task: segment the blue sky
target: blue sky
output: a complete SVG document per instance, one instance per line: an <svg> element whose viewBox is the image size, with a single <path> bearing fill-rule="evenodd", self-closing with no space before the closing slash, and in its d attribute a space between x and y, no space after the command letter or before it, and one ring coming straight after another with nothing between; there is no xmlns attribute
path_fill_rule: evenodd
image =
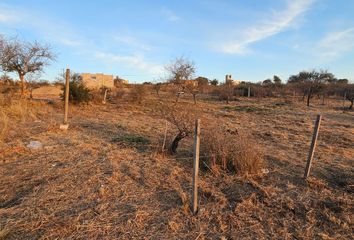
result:
<svg viewBox="0 0 354 240"><path fill-rule="evenodd" d="M133 82L156 81L165 77L164 66L176 57L183 56L194 61L197 68L197 75L224 80L225 74L232 74L234 79L258 82L276 74L285 80L291 75L303 70L318 68L328 69L338 77L354 80L354 0L241 0L237 1L227 0L211 0L189 1L185 0L157 1L123 1L103 0L97 1L63 0L59 1L29 0L0 0L0 33L9 36L17 36L21 39L50 43L57 56L57 61L47 68L41 78L53 79L67 66L77 72L100 72L117 75Z"/></svg>

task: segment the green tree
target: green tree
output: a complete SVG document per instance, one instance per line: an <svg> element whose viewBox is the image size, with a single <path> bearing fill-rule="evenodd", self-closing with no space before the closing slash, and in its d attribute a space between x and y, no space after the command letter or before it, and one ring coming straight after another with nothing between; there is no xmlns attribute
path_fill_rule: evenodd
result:
<svg viewBox="0 0 354 240"><path fill-rule="evenodd" d="M210 80L210 84L214 86L217 86L219 83L220 82L216 79L212 79L214 80Z"/></svg>
<svg viewBox="0 0 354 240"><path fill-rule="evenodd" d="M325 70L315 71L317 70L314 70L310 71L302 71L295 75L290 76L287 83L295 85L303 91L305 97L307 94L307 106L310 106L310 100L313 96L314 94L318 94L325 88L325 84L329 83L329 82L333 81L334 77L335 76L331 73L330 73Z"/></svg>
<svg viewBox="0 0 354 240"><path fill-rule="evenodd" d="M280 79L281 78L276 75L273 76L273 81L275 85L281 85L282 84L282 80Z"/></svg>
<svg viewBox="0 0 354 240"><path fill-rule="evenodd" d="M88 102L92 99L92 95L90 89L89 89L85 86L83 82L80 74L76 73L71 73L70 75L69 88L69 101L75 104L83 103L84 102ZM58 79L58 81L64 82L65 80L65 73L61 73ZM63 96L61 97L65 96L65 84L63 87Z"/></svg>
<svg viewBox="0 0 354 240"><path fill-rule="evenodd" d="M263 81L262 84L268 86L273 84L271 79L267 79Z"/></svg>

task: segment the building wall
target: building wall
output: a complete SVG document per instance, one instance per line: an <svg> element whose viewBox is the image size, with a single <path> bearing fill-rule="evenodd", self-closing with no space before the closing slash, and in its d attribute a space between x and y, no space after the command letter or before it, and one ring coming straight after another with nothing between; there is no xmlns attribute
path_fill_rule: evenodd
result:
<svg viewBox="0 0 354 240"><path fill-rule="evenodd" d="M237 80L230 80L230 84L233 85L237 85L241 83L241 81Z"/></svg>
<svg viewBox="0 0 354 240"><path fill-rule="evenodd" d="M199 86L198 85L198 81L192 80L184 80L182 84L182 85L186 86L189 85L195 87Z"/></svg>
<svg viewBox="0 0 354 240"><path fill-rule="evenodd" d="M118 78L114 79L114 85L117 86L124 84L127 84L125 85L129 84L129 81L124 79L116 79Z"/></svg>
<svg viewBox="0 0 354 240"><path fill-rule="evenodd" d="M87 73L83 73L82 75L81 73L82 80L86 87L90 89L98 89L103 87L112 88L114 87L114 84L113 75L107 75L100 73L93 74Z"/></svg>
<svg viewBox="0 0 354 240"><path fill-rule="evenodd" d="M233 81L232 76L233 75L229 74L225 76L225 82L226 84L237 85L241 83L242 82L238 80L234 80Z"/></svg>

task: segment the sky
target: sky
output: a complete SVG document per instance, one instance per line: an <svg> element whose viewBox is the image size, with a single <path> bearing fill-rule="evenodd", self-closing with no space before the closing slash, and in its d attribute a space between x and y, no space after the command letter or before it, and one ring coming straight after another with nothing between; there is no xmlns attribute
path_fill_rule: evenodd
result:
<svg viewBox="0 0 354 240"><path fill-rule="evenodd" d="M184 57L194 62L197 70L195 75L224 81L226 74L232 74L233 79L256 82L278 75L284 82L291 75L303 70L325 69L335 74L336 78L347 78L354 81L354 0L193 0L172 0L168 1L146 0L126 1L102 0L98 1L68 0L55 1L45 0L0 0L0 33L8 37L15 37L27 41L37 41L50 44L57 57L55 62L45 68L45 72L41 75L42 79L53 80L67 67L76 72L103 73L117 75L132 82L159 81L167 78L165 67L178 57Z"/></svg>

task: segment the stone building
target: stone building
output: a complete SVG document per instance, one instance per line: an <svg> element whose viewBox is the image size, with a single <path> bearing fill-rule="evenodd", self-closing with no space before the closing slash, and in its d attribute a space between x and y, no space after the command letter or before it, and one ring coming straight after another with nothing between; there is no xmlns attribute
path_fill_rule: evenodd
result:
<svg viewBox="0 0 354 240"><path fill-rule="evenodd" d="M129 84L129 81L125 79L121 78L118 76L114 79L114 84L117 88L118 87L122 85L126 85Z"/></svg>
<svg viewBox="0 0 354 240"><path fill-rule="evenodd" d="M190 86L197 87L198 85L198 81L194 80L183 80L182 83L183 86Z"/></svg>
<svg viewBox="0 0 354 240"><path fill-rule="evenodd" d="M232 76L231 74L227 74L225 77L225 84L236 85L240 84L242 82L238 80L234 80L233 81Z"/></svg>
<svg viewBox="0 0 354 240"><path fill-rule="evenodd" d="M100 73L93 74L89 73L82 73L81 75L83 83L84 83L87 88L92 89L99 89L103 87L109 88L113 88L114 86L114 82L113 75L108 75Z"/></svg>

